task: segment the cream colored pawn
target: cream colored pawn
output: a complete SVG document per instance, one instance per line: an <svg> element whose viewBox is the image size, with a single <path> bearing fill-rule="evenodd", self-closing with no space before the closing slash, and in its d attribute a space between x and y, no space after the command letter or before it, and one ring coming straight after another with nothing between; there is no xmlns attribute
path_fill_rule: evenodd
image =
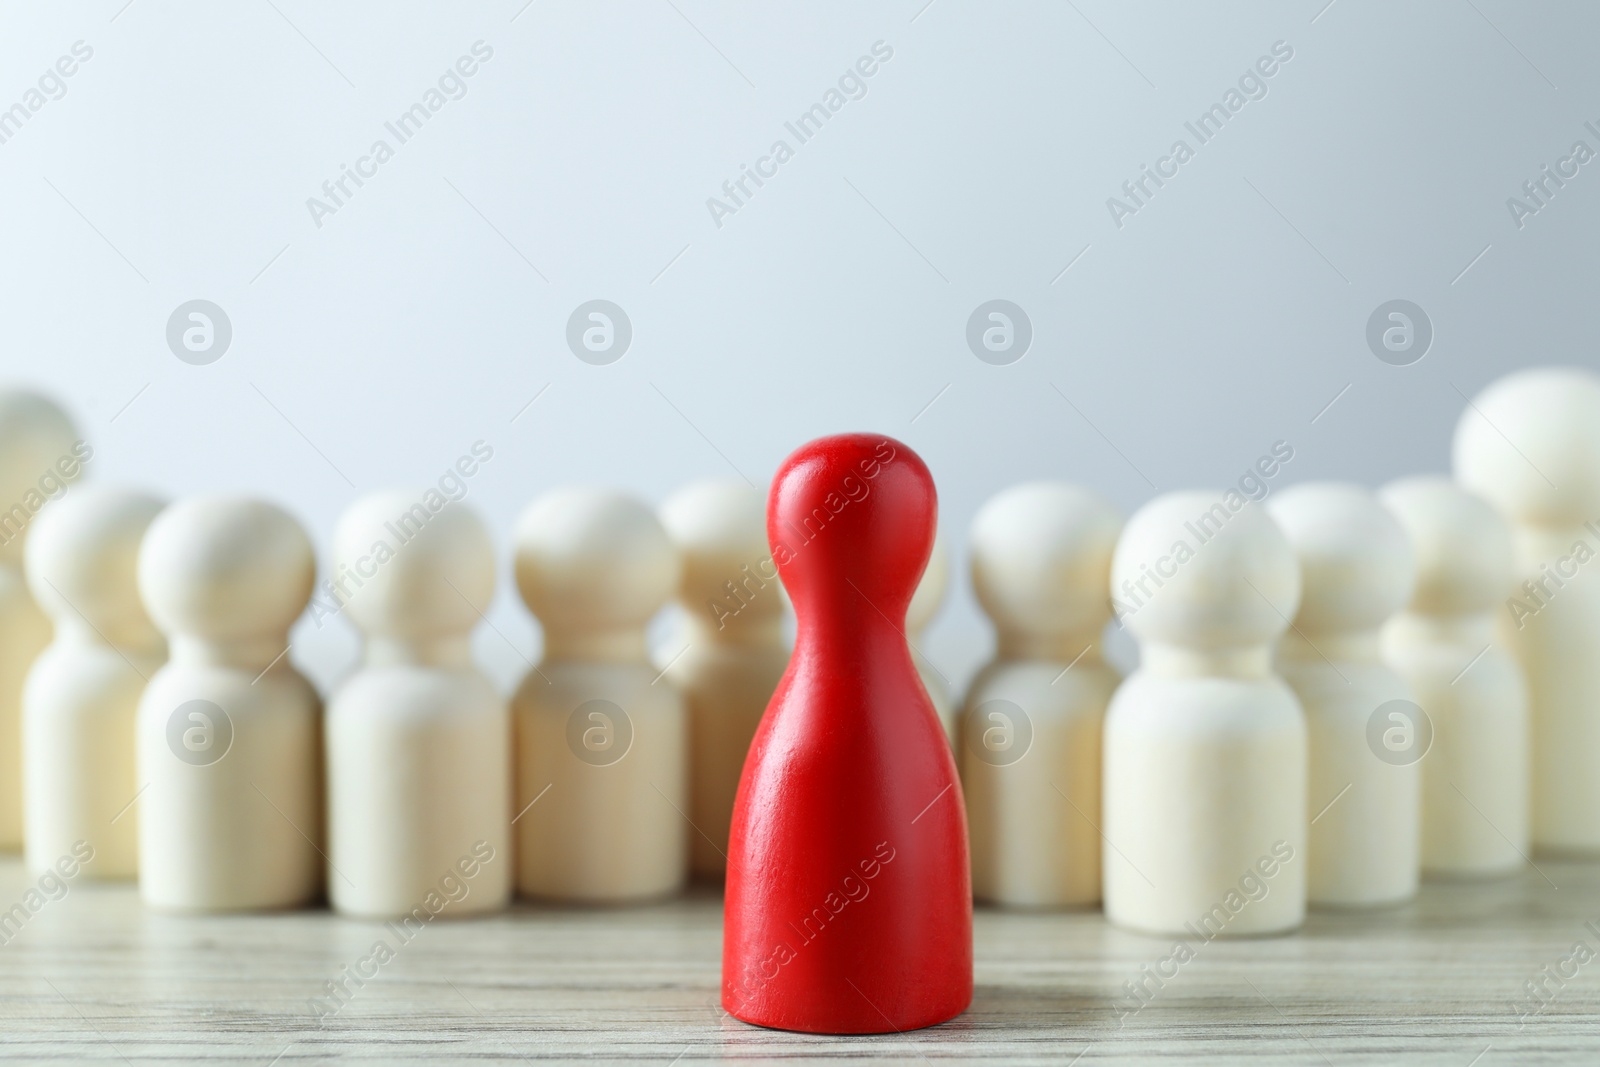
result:
<svg viewBox="0 0 1600 1067"><path fill-rule="evenodd" d="M686 878L688 852L687 725L683 699L648 661L645 627L678 587L680 563L665 530L648 507L626 495L599 489L573 488L549 492L529 505L516 526L516 575L520 593L543 627L544 659L524 680L515 697L517 889L531 896L574 901L622 901L656 897L678 890Z"/></svg>
<svg viewBox="0 0 1600 1067"><path fill-rule="evenodd" d="M50 869L80 841L94 848L94 861L83 866L85 878L132 879L137 872L137 819L128 809L138 791L134 736L138 703L146 683L166 659L166 645L138 598L137 567L140 540L164 503L148 495L106 486L83 486L38 516L26 550L26 574L35 598L54 622L54 640L32 665L23 695L25 854L28 868L36 874Z"/></svg>
<svg viewBox="0 0 1600 1067"><path fill-rule="evenodd" d="M1591 856L1600 855L1600 776L1594 769L1600 754L1600 655L1596 655L1600 620L1600 452L1600 378L1576 368L1549 368L1517 372L1490 385L1462 412L1454 438L1454 472L1465 487L1489 500L1512 524L1517 586L1498 615L1509 646L1522 665L1531 698L1532 841L1541 850Z"/></svg>
<svg viewBox="0 0 1600 1067"><path fill-rule="evenodd" d="M1418 562L1418 583L1408 609L1391 620L1384 632L1385 659L1409 682L1416 700L1431 720L1432 746L1423 760L1422 867L1426 876L1477 877L1507 874L1522 868L1529 846L1529 725L1526 687L1520 670L1495 633L1495 616L1513 582L1513 553L1509 526L1485 501L1446 478L1414 478L1391 483L1379 495L1408 533Z"/></svg>
<svg viewBox="0 0 1600 1067"><path fill-rule="evenodd" d="M321 713L317 693L289 662L288 629L309 601L314 577L312 546L297 521L276 506L248 498L207 496L178 501L159 515L146 533L139 556L139 588L149 614L169 639L170 659L151 679L140 702L136 729L139 779L139 880L142 899L151 906L169 910L224 911L294 907L315 900L323 887Z"/></svg>
<svg viewBox="0 0 1600 1067"><path fill-rule="evenodd" d="M1262 507L1231 491L1168 493L1145 505L1129 520L1116 547L1111 578L1118 613L1140 643L1141 665L1116 691L1106 716L1104 744L1104 900L1107 918L1124 927L1160 934L1216 936L1286 932L1301 925L1305 911L1307 750L1304 715L1292 691L1272 670L1271 645L1286 629L1300 598L1299 567L1287 539Z"/></svg>
<svg viewBox="0 0 1600 1067"><path fill-rule="evenodd" d="M458 915L498 910L508 902L512 880L510 715L507 703L471 659L470 636L495 591L494 549L483 521L464 504L450 503L420 523L400 521L415 514L422 491L378 493L364 497L344 512L335 532L333 568L343 583L344 611L366 638L362 662L329 702L325 724L329 839L328 892L334 908L347 914L388 918L410 914L480 843L492 850L464 897L449 904L445 914Z"/></svg>
<svg viewBox="0 0 1600 1067"><path fill-rule="evenodd" d="M957 711L950 694L948 681L925 655L922 647L924 633L942 605L947 592L950 566L948 552L941 528L937 532L928 564L908 606L905 629L908 640L913 649L913 657L916 668L948 738L954 743Z"/></svg>
<svg viewBox="0 0 1600 1067"><path fill-rule="evenodd" d="M1302 588L1299 610L1278 648L1278 668L1300 700L1308 728L1309 778L1308 903L1314 906L1357 907L1394 904L1414 897L1420 879L1421 761L1429 746L1429 732L1404 680L1382 660L1380 627L1409 601L1416 578L1411 545L1395 517L1364 487L1335 483L1307 483L1281 491L1267 509L1284 531L1300 560Z"/></svg>
<svg viewBox="0 0 1600 1067"><path fill-rule="evenodd" d="M684 615L677 641L658 656L666 678L684 697L688 718L688 815L696 831L689 836L691 873L720 880L725 872L727 843L735 796L750 742L790 657L782 629L785 600L765 534L765 499L759 491L737 482L699 482L681 489L663 504L658 514L684 566L677 593Z"/></svg>
<svg viewBox="0 0 1600 1067"><path fill-rule="evenodd" d="M71 420L52 400L25 390L0 390L0 850L18 850L23 844L23 787L21 777L21 710L23 685L34 659L51 640L50 622L30 593L22 569L25 538L35 516L81 474L82 464L92 456L92 449L78 438Z"/></svg>
<svg viewBox="0 0 1600 1067"><path fill-rule="evenodd" d="M973 681L960 716L957 749L967 807L975 895L978 900L1021 907L1088 906L1101 900L1101 749L1103 714L1119 679L1101 655L1102 633L1112 614L1106 594L1121 517L1100 497L1071 485L1041 482L1020 485L1001 492L979 509L971 533L971 575L978 600L997 629L997 653Z"/></svg>

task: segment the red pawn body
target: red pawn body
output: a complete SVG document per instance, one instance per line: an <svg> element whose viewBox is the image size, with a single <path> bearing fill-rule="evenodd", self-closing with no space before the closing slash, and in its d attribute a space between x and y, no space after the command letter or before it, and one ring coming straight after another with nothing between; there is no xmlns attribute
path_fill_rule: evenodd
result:
<svg viewBox="0 0 1600 1067"><path fill-rule="evenodd" d="M799 619L796 648L752 743L742 774L732 821L726 884L722 1003L734 1017L767 1027L822 1033L866 1033L908 1030L944 1022L967 1009L973 990L970 871L964 803L950 747L914 666L903 628L907 607L932 550L937 513L936 490L924 462L902 443L876 435L841 435L812 441L789 456L775 476L768 504L768 540Z"/></svg>

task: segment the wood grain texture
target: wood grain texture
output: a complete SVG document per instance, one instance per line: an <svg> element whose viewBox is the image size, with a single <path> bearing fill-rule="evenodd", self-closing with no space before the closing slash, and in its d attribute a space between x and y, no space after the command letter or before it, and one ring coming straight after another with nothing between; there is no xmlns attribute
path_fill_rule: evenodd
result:
<svg viewBox="0 0 1600 1067"><path fill-rule="evenodd" d="M1373 914L1315 912L1302 933L1286 938L1203 942L1137 1015L1118 1020L1124 984L1171 952L1171 941L1112 930L1097 912L1031 914L978 910L976 925L976 997L969 1012L947 1025L907 1035L832 1038L758 1030L725 1017L718 1005L721 899L710 889L651 906L612 910L526 906L486 919L436 920L417 931L337 1013L320 1018L310 1000L380 939L400 941L381 924L340 919L324 911L225 917L178 917L145 911L131 886L73 881L65 898L44 904L0 949L0 1061L7 1063L501 1063L565 1061L688 1064L717 1060L775 1064L786 1060L1123 1064L1154 1062L1336 1064L1405 1062L1453 1067L1600 1062L1600 958L1580 966L1541 1014L1518 1020L1523 984L1545 967L1563 967L1580 940L1600 954L1600 867L1539 860L1539 868L1497 883L1429 884L1414 904ZM33 883L10 857L0 859L0 909L22 899Z"/></svg>

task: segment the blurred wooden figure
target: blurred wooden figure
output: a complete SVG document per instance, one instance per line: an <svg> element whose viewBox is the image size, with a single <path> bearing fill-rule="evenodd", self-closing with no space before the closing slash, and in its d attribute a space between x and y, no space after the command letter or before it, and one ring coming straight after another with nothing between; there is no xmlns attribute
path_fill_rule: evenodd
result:
<svg viewBox="0 0 1600 1067"><path fill-rule="evenodd" d="M1454 438L1454 469L1460 482L1492 503L1512 523L1517 585L1498 614L1508 645L1522 665L1529 691L1531 715L1532 842L1537 849L1592 857L1600 854L1600 777L1593 764L1600 747L1600 657L1595 654L1600 627L1600 546L1600 377L1577 368L1547 368L1516 372L1488 386L1461 415Z"/></svg>
<svg viewBox="0 0 1600 1067"><path fill-rule="evenodd" d="M1508 874L1523 867L1529 847L1529 732L1527 691L1519 666L1499 641L1494 618L1513 584L1513 553L1509 526L1485 501L1446 478L1414 478L1390 483L1379 494L1409 535L1417 563L1417 584L1408 608L1389 622L1383 634L1386 661L1408 681L1414 697L1431 722L1432 745L1422 763L1422 865L1425 876L1472 877Z"/></svg>
<svg viewBox="0 0 1600 1067"><path fill-rule="evenodd" d="M54 639L34 663L23 694L25 853L30 872L49 871L80 842L89 844L95 858L83 867L85 878L132 879L137 873L137 819L129 809L137 795L135 725L139 701L147 681L166 659L166 645L138 598L137 563L142 536L164 505L156 497L110 486L83 485L37 517L26 550L26 574L34 597L54 622Z"/></svg>
<svg viewBox="0 0 1600 1067"><path fill-rule="evenodd" d="M1015 486L996 495L978 511L971 533L971 574L978 601L997 629L997 653L972 682L960 719L957 752L967 806L975 897L986 902L1025 907L1088 906L1101 900L1101 750L1103 717L1119 678L1101 656L1102 632L1110 619L1109 573L1122 517L1100 497L1072 485L1040 482Z"/></svg>
<svg viewBox="0 0 1600 1067"><path fill-rule="evenodd" d="M1420 877L1421 761L1428 751L1432 734L1405 681L1382 660L1380 627L1409 601L1416 577L1411 545L1395 517L1364 487L1335 483L1307 483L1283 490L1266 506L1295 549L1301 568L1302 593L1298 613L1278 648L1278 668L1301 702L1308 728L1309 780L1308 902L1312 905L1357 907L1399 903L1415 895Z"/></svg>
<svg viewBox="0 0 1600 1067"><path fill-rule="evenodd" d="M410 915L447 876L468 887L444 912L453 915L499 910L508 902L512 880L510 718L507 703L471 659L470 636L494 592L494 548L482 519L463 503L447 502L431 510L422 492L387 492L364 497L344 512L335 534L332 581L343 596L342 607L366 638L363 661L330 701L326 718L330 899L340 912L375 917ZM464 862L478 867L471 879L461 879Z"/></svg>
<svg viewBox="0 0 1600 1067"><path fill-rule="evenodd" d="M296 520L272 504L248 498L204 496L180 500L161 513L147 531L139 555L139 588L149 614L169 640L170 661L153 675L140 701L136 730L139 780L139 885L146 904L168 910L227 911L294 907L316 899L324 883L321 724L319 696L289 661L288 629L307 605L315 576L311 544Z"/></svg>
<svg viewBox="0 0 1600 1067"><path fill-rule="evenodd" d="M693 874L720 879L725 871L729 827L737 788L750 742L790 657L782 629L785 599L766 536L763 494L739 482L698 482L679 490L662 505L658 514L683 563L677 595L685 620L677 641L662 652L665 677L684 697L688 719L689 817L695 830L690 837L690 867Z"/></svg>
<svg viewBox="0 0 1600 1067"><path fill-rule="evenodd" d="M661 896L679 890L686 878L688 853L687 722L682 698L648 661L645 627L677 588L680 564L665 530L647 506L624 494L599 489L573 488L548 492L529 505L516 526L516 576L521 595L543 627L544 657L522 682L513 702L516 761L517 889L531 896L574 901L621 901Z"/></svg>
<svg viewBox="0 0 1600 1067"><path fill-rule="evenodd" d="M0 390L0 850L18 850L23 844L23 791L21 765L21 710L23 685L33 661L51 640L51 623L29 592L22 570L25 538L34 517L49 503L62 495L93 454L93 449L79 438L70 418L50 398L25 390Z"/></svg>
<svg viewBox="0 0 1600 1067"><path fill-rule="evenodd" d="M1115 551L1112 574L1114 607L1140 644L1141 664L1115 692L1104 725L1104 904L1108 919L1121 926L1153 933L1210 937L1287 932L1302 924L1306 901L1307 746L1304 716L1296 697L1272 667L1271 644L1286 630L1300 600L1300 571L1291 545L1264 509L1231 489L1223 493L1175 492L1150 501L1127 522Z"/></svg>

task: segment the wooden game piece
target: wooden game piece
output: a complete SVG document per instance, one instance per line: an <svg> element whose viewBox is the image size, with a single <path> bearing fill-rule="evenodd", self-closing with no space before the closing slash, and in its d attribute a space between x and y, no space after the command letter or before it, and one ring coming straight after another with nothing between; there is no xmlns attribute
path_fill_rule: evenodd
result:
<svg viewBox="0 0 1600 1067"><path fill-rule="evenodd" d="M1508 524L1487 502L1444 477L1406 479L1388 484L1379 495L1407 531L1417 560L1418 580L1409 608L1392 619L1384 631L1385 658L1410 683L1415 699L1431 719L1432 746L1421 763L1423 785L1422 864L1426 876L1471 877L1507 874L1523 868L1529 848L1529 726L1527 690L1519 667L1496 633L1496 616L1514 583L1512 536Z"/></svg>
<svg viewBox="0 0 1600 1067"><path fill-rule="evenodd" d="M29 592L22 570L25 540L33 520L45 506L62 495L92 455L92 449L79 439L70 418L51 399L28 390L0 389L0 850L19 850L23 842L21 759L21 703L24 681L35 658L51 640L50 622Z"/></svg>
<svg viewBox="0 0 1600 1067"><path fill-rule="evenodd" d="M81 842L93 849L93 861L82 866L85 878L132 879L137 873L137 819L126 809L137 792L134 737L137 706L146 683L166 659L166 646L140 601L137 583L138 552L144 532L162 508L162 500L113 486L82 486L35 518L26 551L26 572L32 595L54 622L54 640L33 663L23 694L25 857L30 872L50 871Z"/></svg>
<svg viewBox="0 0 1600 1067"><path fill-rule="evenodd" d="M1486 498L1512 523L1517 582L1500 613L1501 629L1523 669L1530 695L1531 723L1532 840L1537 849L1591 856L1600 854L1600 777L1593 764L1600 747L1600 657L1593 654L1600 625L1600 566L1593 559L1600 550L1600 378L1573 367L1520 371L1494 382L1469 404L1457 424L1453 446L1455 474L1466 488Z"/></svg>
<svg viewBox="0 0 1600 1067"><path fill-rule="evenodd" d="M293 907L318 897L324 875L321 710L316 692L290 663L288 630L309 601L314 577L313 548L297 521L274 505L247 498L206 496L183 499L164 510L148 528L139 554L138 583L147 611L169 641L170 659L151 679L140 701L136 730L139 781L139 885L145 903L161 909L221 911Z"/></svg>
<svg viewBox="0 0 1600 1067"><path fill-rule="evenodd" d="M516 762L517 889L532 896L573 901L625 901L661 896L678 890L686 878L688 849L687 725L683 699L648 661L645 627L677 588L680 564L664 529L646 505L624 494L600 489L572 488L548 492L529 505L516 526L516 578L521 595L544 629L544 659L525 677L513 701Z"/></svg>
<svg viewBox="0 0 1600 1067"><path fill-rule="evenodd" d="M1112 557L1122 520L1115 510L1096 495L1072 485L1039 482L1010 487L987 502L975 517L971 535L971 574L978 601L997 627L997 653L972 682L962 713L957 745L971 838L974 895L980 900L1022 907L1085 906L1101 899L1101 727L1106 708L1119 679L1101 655L1102 632L1112 616L1107 594Z"/></svg>
<svg viewBox="0 0 1600 1067"><path fill-rule="evenodd" d="M906 635L913 652L913 660L948 739L954 744L957 710L950 694L948 680L927 657L923 639L926 630L942 605L947 592L950 566L948 552L941 532L937 531L927 567L914 593L907 611Z"/></svg>
<svg viewBox="0 0 1600 1067"><path fill-rule="evenodd" d="M965 1010L972 996L972 908L964 805L951 751L912 661L904 630L907 609L934 541L937 503L931 474L907 445L878 435L852 434L814 440L787 457L774 478L768 504L768 538L799 619L795 653L756 734L741 780L732 823L724 914L723 1005L734 1017L760 1025L807 1032L868 1033L909 1030L946 1021Z"/></svg>
<svg viewBox="0 0 1600 1067"><path fill-rule="evenodd" d="M506 701L471 659L470 636L495 591L494 549L483 521L465 504L442 501L434 508L423 491L379 493L363 497L347 510L336 528L332 571L342 610L366 637L362 664L339 689L328 705L325 726L331 903L340 912L375 917L410 915L447 878L464 887L461 897L451 896L439 914L458 915L498 910L508 902L512 880L510 715Z"/></svg>
<svg viewBox="0 0 1600 1067"><path fill-rule="evenodd" d="M677 595L685 617L678 639L659 654L667 682L683 694L688 717L689 817L696 831L689 836L691 872L720 880L725 872L729 828L737 786L752 737L790 657L782 628L785 599L766 536L763 494L739 482L698 482L678 491L662 505L658 514L684 565Z"/></svg>
<svg viewBox="0 0 1600 1067"><path fill-rule="evenodd" d="M1278 647L1278 669L1300 700L1307 724L1309 766L1308 903L1314 906L1360 907L1398 903L1415 896L1420 876L1421 766L1430 737L1404 680L1381 659L1380 628L1411 599L1416 567L1406 534L1392 514L1365 487L1336 483L1304 483L1278 492L1266 506L1294 549L1300 564L1302 590L1298 613Z"/></svg>
<svg viewBox="0 0 1600 1067"><path fill-rule="evenodd" d="M1143 506L1125 526L1113 559L1112 596L1121 620L1139 641L1142 662L1113 695L1104 726L1104 900L1107 917L1117 925L1153 933L1205 937L1286 932L1302 924L1305 906L1307 752L1305 718L1293 693L1272 668L1271 644L1286 630L1300 597L1299 568L1289 542L1264 510L1233 491L1168 493Z"/></svg>

